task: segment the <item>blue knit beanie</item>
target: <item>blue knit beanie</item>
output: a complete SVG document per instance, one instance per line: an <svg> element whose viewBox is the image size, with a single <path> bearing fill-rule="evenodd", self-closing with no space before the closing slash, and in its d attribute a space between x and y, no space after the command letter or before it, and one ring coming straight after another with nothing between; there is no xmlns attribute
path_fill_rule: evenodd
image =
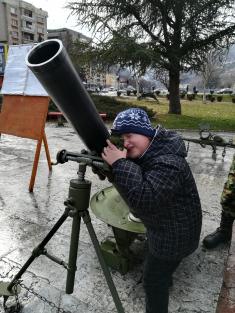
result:
<svg viewBox="0 0 235 313"><path fill-rule="evenodd" d="M112 134L116 134L119 135L127 133L135 133L144 135L148 137L154 137L156 130L152 127L149 119L147 114L144 110L137 108L132 108L121 112L117 115L113 123L113 127L111 129Z"/></svg>

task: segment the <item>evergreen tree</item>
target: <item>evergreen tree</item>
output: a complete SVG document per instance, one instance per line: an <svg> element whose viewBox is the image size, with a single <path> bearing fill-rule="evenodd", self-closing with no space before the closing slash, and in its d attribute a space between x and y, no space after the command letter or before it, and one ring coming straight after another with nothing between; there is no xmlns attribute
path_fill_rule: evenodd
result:
<svg viewBox="0 0 235 313"><path fill-rule="evenodd" d="M97 55L109 62L120 63L135 66L145 71L148 67L166 70L169 74L169 113L181 114L181 107L179 93L180 71L197 70L200 66L204 56L208 50L218 47L228 47L235 39L235 13L234 1L230 0L130 0L81 0L79 1L71 1L68 6L72 14L77 16L78 25L85 26L94 31L100 39L97 49Z"/></svg>

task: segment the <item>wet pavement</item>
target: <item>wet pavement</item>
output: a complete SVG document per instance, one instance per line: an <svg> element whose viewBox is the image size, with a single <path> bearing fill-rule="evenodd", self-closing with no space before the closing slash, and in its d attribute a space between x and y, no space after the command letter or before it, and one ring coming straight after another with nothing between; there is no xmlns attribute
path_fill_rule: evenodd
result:
<svg viewBox="0 0 235 313"><path fill-rule="evenodd" d="M20 138L3 134L0 141L0 221L1 225L0 240L0 281L10 281L30 256L33 249L42 240L64 211L64 201L67 197L70 179L76 178L77 163L71 162L53 167L52 173L48 171L46 156L42 148L33 194L28 192L28 188L36 144L33 140ZM87 313L116 312L115 306L86 228L83 222L81 226L77 264L77 270L73 294L68 296L65 292L66 276L67 271L61 266L53 262L44 256L37 258L22 277L23 287L19 295L22 313L75 312ZM174 275L174 283L170 293L170 299L169 312L192 313L201 312L214 313L222 281L222 273L228 250L228 246L224 245L212 251L206 251L200 243L199 248L190 256L184 259ZM203 209L203 221L202 238L217 227L220 219L220 195L227 175L234 151L229 148L223 160L222 155L222 148L218 148L217 161L212 160L210 147L202 148L198 145L192 143L189 150L188 161L192 169L198 187ZM124 276L117 271L111 270L112 276L126 313L144 312L144 294L141 282L142 266L141 262L137 262L136 266ZM55 159L56 154L61 148L69 151L80 152L84 145L70 126L58 127L52 123L47 123L46 132L51 158ZM47 250L67 262L68 258L71 227L71 219L68 219L46 246ZM112 234L111 229L90 212L95 231L100 242ZM100 181L88 167L85 179L92 180L92 195L111 184L107 181ZM139 242L132 248L139 252L139 259L143 258L144 250L143 243ZM227 139L232 138L235 133L220 133ZM14 305L16 298L10 297L7 303L8 306ZM198 137L197 133L188 132L183 135ZM2 297L0 303L0 312L4 312Z"/></svg>

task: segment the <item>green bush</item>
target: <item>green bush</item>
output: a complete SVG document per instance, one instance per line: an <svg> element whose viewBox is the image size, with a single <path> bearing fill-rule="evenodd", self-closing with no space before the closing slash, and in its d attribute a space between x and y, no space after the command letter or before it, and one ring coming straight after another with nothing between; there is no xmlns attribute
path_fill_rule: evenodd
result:
<svg viewBox="0 0 235 313"><path fill-rule="evenodd" d="M211 101L212 95L210 94L206 94L206 100L207 100Z"/></svg>
<svg viewBox="0 0 235 313"><path fill-rule="evenodd" d="M187 99L190 101L194 100L193 99L193 94L187 94Z"/></svg>
<svg viewBox="0 0 235 313"><path fill-rule="evenodd" d="M126 102L117 100L115 98L106 96L92 95L92 99L95 104L97 109L99 113L106 113L107 115L107 119L112 120L114 119L119 112L132 107L136 107L136 105L135 105L130 102ZM137 106L140 108L144 109L147 113L150 118L154 118L155 112L151 109L150 109L145 106Z"/></svg>
<svg viewBox="0 0 235 313"><path fill-rule="evenodd" d="M235 103L235 98L232 98L232 103Z"/></svg>
<svg viewBox="0 0 235 313"><path fill-rule="evenodd" d="M220 102L222 101L223 97L221 96L217 96L217 101Z"/></svg>
<svg viewBox="0 0 235 313"><path fill-rule="evenodd" d="M119 112L132 107L136 107L136 105L135 105L130 102L126 102L118 100L112 97L96 95L94 94L90 94L91 97L99 113L106 113L107 115L107 119L109 120L113 120ZM143 109L147 112L149 117L152 118L155 114L155 112L151 109L150 109L145 106L137 106ZM49 112L55 112L59 111L59 110L52 100L50 100L49 107Z"/></svg>

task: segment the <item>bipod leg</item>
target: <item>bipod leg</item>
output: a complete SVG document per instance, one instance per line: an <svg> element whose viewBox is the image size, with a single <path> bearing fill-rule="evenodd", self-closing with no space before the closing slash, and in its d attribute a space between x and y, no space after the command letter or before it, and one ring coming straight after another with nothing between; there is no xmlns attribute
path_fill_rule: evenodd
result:
<svg viewBox="0 0 235 313"><path fill-rule="evenodd" d="M71 212L71 214L73 218L71 234L70 245L69 257L68 266L68 270L66 284L66 293L68 294L73 294L75 276L77 268L76 264L77 258L79 239L80 229L81 219L80 215L79 215L77 210L75 210Z"/></svg>
<svg viewBox="0 0 235 313"><path fill-rule="evenodd" d="M110 272L107 265L106 265L102 252L100 248L99 242L95 233L88 210L86 210L82 212L81 211L83 220L87 228L92 242L94 247L100 264L104 274L107 283L109 288L116 307L118 313L125 313L124 309L121 302L115 286Z"/></svg>
<svg viewBox="0 0 235 313"><path fill-rule="evenodd" d="M0 295L6 296L15 295L12 291L12 289L17 283L23 274L35 259L42 254L43 254L45 246L57 231L61 225L62 225L69 215L71 208L66 207L64 212L63 214L50 231L42 241L32 252L32 254L19 271L10 283L2 282L0 282ZM1 292L2 287L3 285L3 292Z"/></svg>

